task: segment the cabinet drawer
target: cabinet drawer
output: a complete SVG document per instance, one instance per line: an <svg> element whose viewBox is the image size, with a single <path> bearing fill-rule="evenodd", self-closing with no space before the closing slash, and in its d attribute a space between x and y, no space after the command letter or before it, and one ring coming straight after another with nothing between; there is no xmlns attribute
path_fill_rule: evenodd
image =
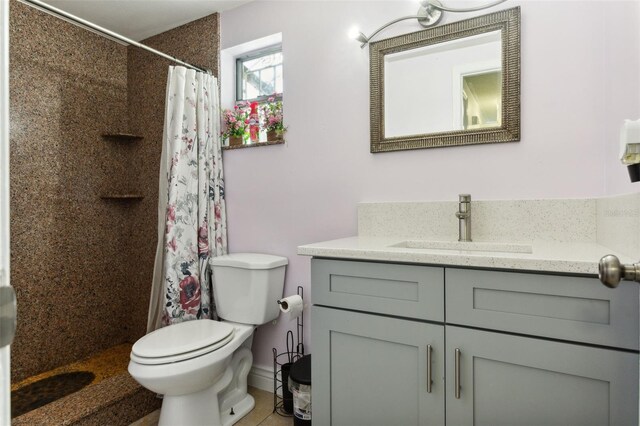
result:
<svg viewBox="0 0 640 426"><path fill-rule="evenodd" d="M638 285L634 283L623 283L616 289L607 289L595 278L574 277L446 268L446 307L447 323L472 326L621 348L638 350L639 299Z"/></svg>
<svg viewBox="0 0 640 426"><path fill-rule="evenodd" d="M311 262L312 296L314 304L413 318L437 321L444 321L444 268L420 266L331 260L314 258Z"/></svg>

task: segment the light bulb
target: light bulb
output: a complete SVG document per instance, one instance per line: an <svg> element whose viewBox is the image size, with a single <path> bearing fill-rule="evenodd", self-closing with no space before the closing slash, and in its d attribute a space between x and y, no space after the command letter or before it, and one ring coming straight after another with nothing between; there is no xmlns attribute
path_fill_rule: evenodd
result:
<svg viewBox="0 0 640 426"><path fill-rule="evenodd" d="M368 45L368 39L357 27L353 27L348 31L348 36L352 39L357 41L361 43L363 48L367 43Z"/></svg>
<svg viewBox="0 0 640 426"><path fill-rule="evenodd" d="M357 26L352 26L348 32L348 36L350 39L357 40L361 32Z"/></svg>

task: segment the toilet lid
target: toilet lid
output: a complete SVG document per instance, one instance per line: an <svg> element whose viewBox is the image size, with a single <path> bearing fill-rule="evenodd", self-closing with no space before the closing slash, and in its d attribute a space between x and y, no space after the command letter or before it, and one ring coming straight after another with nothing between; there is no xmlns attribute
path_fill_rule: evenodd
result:
<svg viewBox="0 0 640 426"><path fill-rule="evenodd" d="M289 260L285 257L265 254L255 253L234 253L210 258L210 264L214 267L224 266L238 268L256 270L267 269L271 269L287 265Z"/></svg>
<svg viewBox="0 0 640 426"><path fill-rule="evenodd" d="M143 357L135 355L132 351L129 358L134 362L145 365L152 365L169 364L189 360L213 352L226 345L234 339L235 332L232 332L228 337L223 340L212 345L201 348L194 351L163 357Z"/></svg>
<svg viewBox="0 0 640 426"><path fill-rule="evenodd" d="M206 319L206 320L187 321L162 328L145 335L132 346L132 355L144 358L164 358L196 351L201 353L200 349L207 349L212 350L211 346L220 347L219 343L230 341L235 328L230 324Z"/></svg>

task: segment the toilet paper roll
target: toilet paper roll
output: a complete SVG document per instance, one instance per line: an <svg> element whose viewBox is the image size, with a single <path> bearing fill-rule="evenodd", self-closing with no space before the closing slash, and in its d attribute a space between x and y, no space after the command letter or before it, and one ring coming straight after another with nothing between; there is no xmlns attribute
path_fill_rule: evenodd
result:
<svg viewBox="0 0 640 426"><path fill-rule="evenodd" d="M290 319L294 319L299 317L302 313L303 309L303 299L298 295L292 295L279 300L278 299L278 303L282 312L289 315Z"/></svg>

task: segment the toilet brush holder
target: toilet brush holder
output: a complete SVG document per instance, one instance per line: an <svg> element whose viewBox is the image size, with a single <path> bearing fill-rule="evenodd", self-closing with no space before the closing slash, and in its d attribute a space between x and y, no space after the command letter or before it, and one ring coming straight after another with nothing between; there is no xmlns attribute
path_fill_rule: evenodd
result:
<svg viewBox="0 0 640 426"><path fill-rule="evenodd" d="M293 416L293 397L292 393L289 389L289 373L293 363L304 355L303 333L304 332L302 315L296 319L297 342L293 343L293 334L291 331L287 332L287 352L278 353L276 348L272 348L273 356L274 386L274 406L273 411L282 416L289 417ZM303 295L303 288L298 285L297 294L302 297Z"/></svg>
<svg viewBox="0 0 640 426"><path fill-rule="evenodd" d="M275 348L273 349L274 357L274 409L273 411L283 416L293 416L293 396L288 384L290 368L296 360L301 357L296 354L292 355L286 352L285 353L277 354Z"/></svg>

